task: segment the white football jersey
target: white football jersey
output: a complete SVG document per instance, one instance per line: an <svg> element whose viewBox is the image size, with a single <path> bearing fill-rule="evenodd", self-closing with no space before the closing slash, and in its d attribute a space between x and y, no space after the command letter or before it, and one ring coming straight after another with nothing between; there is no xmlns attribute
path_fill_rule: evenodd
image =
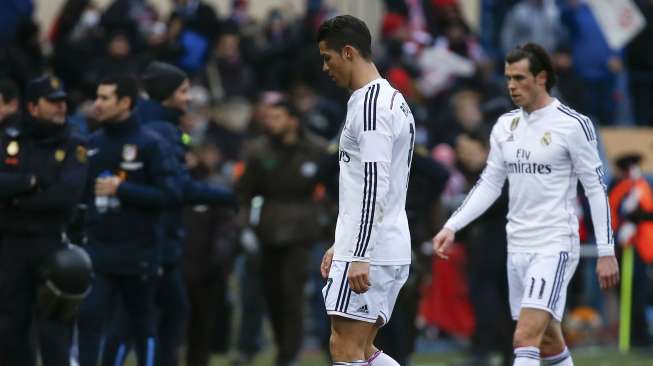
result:
<svg viewBox="0 0 653 366"><path fill-rule="evenodd" d="M505 180L509 179L509 206L507 230L508 252L553 253L564 251L579 251L578 219L575 213L577 186L579 178L589 201L599 256L614 254L613 238L610 221L610 211L603 179L603 169L597 148L597 138L593 125L589 119L554 99L549 105L529 114L520 109L502 115L493 128L490 139L490 151L486 167L480 178L463 203L444 226L457 231L482 214L500 194Z"/></svg>
<svg viewBox="0 0 653 366"><path fill-rule="evenodd" d="M334 243L334 260L347 261L365 261L375 265L396 265L409 264L411 259L410 236L405 208L407 187L415 137L415 129L413 116L403 96L384 79L379 78L354 91L348 100L346 121L340 137L339 148L339 210Z"/></svg>

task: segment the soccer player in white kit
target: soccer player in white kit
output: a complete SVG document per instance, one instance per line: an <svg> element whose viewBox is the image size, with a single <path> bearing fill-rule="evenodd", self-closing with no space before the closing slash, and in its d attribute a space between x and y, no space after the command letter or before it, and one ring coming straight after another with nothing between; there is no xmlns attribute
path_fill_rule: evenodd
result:
<svg viewBox="0 0 653 366"><path fill-rule="evenodd" d="M381 77L371 59L371 35L364 22L352 16L344 15L323 22L318 32L319 51L323 59L323 68L338 85L353 91L348 102L346 119L339 141L339 211L334 244L324 255L320 270L327 282L323 290L326 309L331 319L330 351L335 365L361 365L390 366L399 365L396 361L376 348L373 343L379 328L389 321L399 292L407 278L411 259L410 236L405 208L406 193L415 137L414 118L403 96Z"/></svg>
<svg viewBox="0 0 653 366"><path fill-rule="evenodd" d="M555 82L555 75L548 53L538 45L529 43L515 48L506 56L505 75L509 92L514 103L520 108L502 115L494 126L490 138L490 151L485 170L462 204L433 239L434 251L441 257L446 258L446 250L454 240L455 233L482 214L499 196L505 180L509 180L509 206L507 230L508 246L508 275L511 313L517 324L513 340L516 366L539 366L541 361L546 365L571 366L573 362L564 342L560 324L565 307L566 289L579 261L578 220L574 212L578 179L582 183L591 208L591 213L598 250L597 275L602 289L616 286L619 276L618 265L614 255L613 238L610 223L610 212L603 179L603 168L598 154L596 133L589 119L551 97L549 93Z"/></svg>

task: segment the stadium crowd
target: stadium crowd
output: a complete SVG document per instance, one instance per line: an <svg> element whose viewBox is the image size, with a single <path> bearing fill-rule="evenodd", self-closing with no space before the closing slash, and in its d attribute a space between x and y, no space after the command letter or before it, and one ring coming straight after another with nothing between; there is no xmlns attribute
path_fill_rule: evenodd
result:
<svg viewBox="0 0 653 366"><path fill-rule="evenodd" d="M146 0L116 0L103 9L90 0L66 0L50 29L41 29L33 17L34 4L29 0L0 3L0 117L3 127L20 123L20 111L5 113L12 101L27 102L35 79L47 73L62 81L67 103L67 122L78 134L88 137L103 126L98 114L99 84L118 85L106 76L134 75L142 86L130 117L147 126L167 117L152 113L155 104L164 105L188 79L188 99L173 121L180 130L189 179L223 189L224 198L189 201L163 227L177 230L185 248L151 273L161 277L178 272L162 292L181 294L157 297L159 343L172 354L160 357L178 365L178 350L183 344L186 366L207 365L211 354L231 352L234 365L246 365L272 341L277 347L276 365L295 365L307 341L328 351L329 326L320 291L324 283L319 274L320 257L331 241L337 212L337 139L344 120L348 96L323 73L315 37L320 23L338 13L320 0L306 0L306 12L298 15L286 8L272 9L264 19L253 19L248 9L254 1L232 0L230 13L222 14L204 0L171 0L172 12L164 17ZM456 0L387 0L373 49L374 59L384 77L408 100L416 121L415 155L406 204L413 245L411 276L400 296L393 320L379 335L382 348L402 365L409 365L419 336L471 339L471 365L486 365L491 354L502 354L505 365L510 365L512 324L507 303L505 218L508 204L506 192L484 216L462 232L449 261L434 260L427 243L446 217L456 208L482 172L489 149L488 134L497 117L513 108L502 77L505 53L520 43L537 42L551 53L560 79L553 93L601 126L622 125L653 126L653 53L647 48L653 35L653 1L635 0L648 24L625 49L611 50L589 6L580 0L481 1L480 29L474 31L466 22ZM580 309L577 321L593 324L599 318L612 319L590 274L595 262L583 259L568 299L568 309ZM634 346L651 347L644 309L651 305L648 251L642 248L637 256L632 340ZM103 349L120 354L129 338L138 352L138 334L121 328L121 311L116 311L103 335L116 343ZM647 202L625 213L617 209L613 214L636 224L645 223L653 209ZM620 160L616 179L629 180L640 160L633 156ZM612 204L620 207L630 188L621 188L619 192ZM583 222L583 241L592 243L591 224ZM263 323L269 318L273 335L269 341ZM236 195L239 209L229 202L227 189ZM587 203L579 201L579 210L587 212Z"/></svg>

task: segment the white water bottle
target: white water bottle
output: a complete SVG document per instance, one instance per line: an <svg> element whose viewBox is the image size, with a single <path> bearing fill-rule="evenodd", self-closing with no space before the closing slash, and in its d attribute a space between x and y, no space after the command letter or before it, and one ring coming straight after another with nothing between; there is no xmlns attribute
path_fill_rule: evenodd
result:
<svg viewBox="0 0 653 366"><path fill-rule="evenodd" d="M96 193L95 198L95 206L98 213L102 214L106 213L109 207L109 196L105 195L97 195ZM101 172L98 178L106 178L111 176L112 174L108 171L104 170L106 171Z"/></svg>

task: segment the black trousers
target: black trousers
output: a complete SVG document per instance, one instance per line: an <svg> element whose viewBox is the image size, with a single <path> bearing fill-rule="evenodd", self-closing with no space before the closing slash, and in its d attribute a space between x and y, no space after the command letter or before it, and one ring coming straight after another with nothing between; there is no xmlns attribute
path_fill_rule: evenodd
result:
<svg viewBox="0 0 653 366"><path fill-rule="evenodd" d="M190 306L185 283L182 272L178 263L164 267L164 271L162 276L159 280L156 296L156 302L158 317L157 332L160 345L157 354L157 365L164 366L175 366L179 365L179 354L182 340L185 335L186 324L188 319Z"/></svg>
<svg viewBox="0 0 653 366"><path fill-rule="evenodd" d="M154 297L154 307L152 317L156 331L157 341L155 360L155 366L174 366L179 365L180 357L179 358L180 348L185 331L185 325L188 315L189 307L183 275L178 265L164 266L162 274L153 281ZM138 336L130 325L130 318L124 303L117 305L118 310L115 319L110 328L105 345L102 365L124 365L125 358Z"/></svg>
<svg viewBox="0 0 653 366"><path fill-rule="evenodd" d="M227 273L221 271L216 277L208 279L198 279L191 281L186 279L188 296L191 307L187 330L187 341L186 366L209 366L210 355L214 352L227 353L229 348L232 308L228 298L228 278Z"/></svg>
<svg viewBox="0 0 653 366"><path fill-rule="evenodd" d="M239 276L240 286L240 301L242 306L240 324L238 331L237 350L240 356L248 358L253 358L262 348L262 327L265 308L262 291L260 254L245 253L244 256L244 266L242 276Z"/></svg>
<svg viewBox="0 0 653 366"><path fill-rule="evenodd" d="M303 337L304 297L304 287L306 283L309 258L308 248L300 244L290 244L285 246L277 246L263 245L261 253L261 281L270 319L272 325L277 352L276 365L284 365L296 361L301 350Z"/></svg>
<svg viewBox="0 0 653 366"><path fill-rule="evenodd" d="M121 303L125 316L128 335L132 333L139 366L153 365L156 349L156 324L154 310L154 299L156 288L156 276L107 274L96 274L91 292L82 304L78 323L79 335L79 360L80 366L94 366L98 365L102 338L108 334L110 323L114 324L118 323L117 305ZM129 349L129 344L112 344L106 343L104 350L104 363L111 359L110 365L123 363Z"/></svg>
<svg viewBox="0 0 653 366"><path fill-rule="evenodd" d="M36 289L40 282L39 269L45 259L53 252L62 246L60 234L55 234L44 237L16 237L4 235L0 255L0 366L29 366L36 365L36 350L35 337L38 341L43 366L68 366L70 361L70 349L72 341L73 324L42 318L35 312L36 300ZM32 334L32 330L37 330L37 338Z"/></svg>

